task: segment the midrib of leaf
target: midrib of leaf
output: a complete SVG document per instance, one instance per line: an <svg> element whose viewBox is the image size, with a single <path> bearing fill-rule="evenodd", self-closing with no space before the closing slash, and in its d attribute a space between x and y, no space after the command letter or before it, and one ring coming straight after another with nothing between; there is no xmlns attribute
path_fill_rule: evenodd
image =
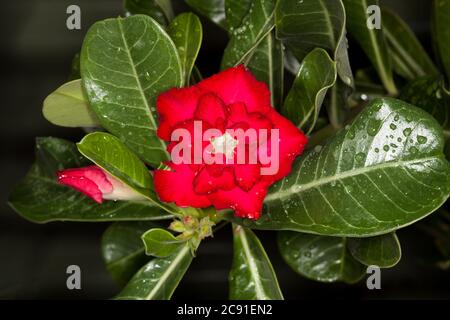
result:
<svg viewBox="0 0 450 320"><path fill-rule="evenodd" d="M288 197L292 194L305 191L312 188L316 188L320 186L334 181L365 174L372 171L388 168L398 167L399 166L403 167L412 164L421 162L425 162L435 160L438 156L431 156L433 157L428 157L405 161L391 161L377 165L359 168L353 170L349 170L338 174L322 178L309 182L305 184L295 185L295 184L287 189L281 190L274 193L270 194L265 198L265 202L269 202L275 200L282 199Z"/></svg>
<svg viewBox="0 0 450 320"><path fill-rule="evenodd" d="M120 18L117 20L122 40L124 44L125 50L127 54L132 71L136 81L141 98L145 106L144 110L153 125L153 129L157 129L157 126L154 118L150 111L150 107L144 94L143 88L141 83L131 55L131 52L124 34L122 23ZM161 148L168 158L170 158L165 145L162 141L158 138L159 143L161 144Z"/></svg>
<svg viewBox="0 0 450 320"><path fill-rule="evenodd" d="M86 102L86 101L78 96L72 95L58 91L57 91L53 94L56 94L66 97L72 98L77 100L81 102Z"/></svg>
<svg viewBox="0 0 450 320"><path fill-rule="evenodd" d="M170 264L168 268L164 271L157 284L150 292L145 298L145 300L152 300L152 299L170 276L175 268L176 268L185 255L188 253L190 254L190 249L188 245L186 245L178 254L176 258Z"/></svg>
<svg viewBox="0 0 450 320"><path fill-rule="evenodd" d="M388 92L392 94L396 94L397 92L395 85L386 73L381 56L378 45L376 40L375 33L373 30L369 30L369 34L370 42L372 43L372 47L374 50L375 55L376 63L380 72L380 77L385 85ZM367 6L368 8L367 2L366 0L362 0L362 11L365 13L366 11ZM364 17L367 17L366 16L364 13Z"/></svg>
<svg viewBox="0 0 450 320"><path fill-rule="evenodd" d="M240 234L242 246L244 251L244 253L249 264L249 270L253 280L254 280L255 285L255 289L257 297L258 300L267 299L269 299L266 294L263 288L260 277L259 276L256 271L257 270L257 266L251 254L250 250L246 236L245 231L242 227L239 226L240 230Z"/></svg>
<svg viewBox="0 0 450 320"><path fill-rule="evenodd" d="M329 14L329 12L323 2L323 0L319 0L319 3L323 10L325 14L324 14L327 27L329 30L329 37L331 42L331 46L335 46L336 44L333 27L332 24Z"/></svg>
<svg viewBox="0 0 450 320"><path fill-rule="evenodd" d="M124 261L125 260L132 258L136 256L145 252L145 249L143 248L136 250L135 251L109 263L108 265L109 267L114 266Z"/></svg>
<svg viewBox="0 0 450 320"><path fill-rule="evenodd" d="M397 40L397 38L392 35L387 28L384 28L384 30L386 37L391 43L391 45L397 49L400 55L404 58L408 65L412 68L420 75L424 75L426 73L425 72L420 65L416 63L412 57L407 53L399 43Z"/></svg>

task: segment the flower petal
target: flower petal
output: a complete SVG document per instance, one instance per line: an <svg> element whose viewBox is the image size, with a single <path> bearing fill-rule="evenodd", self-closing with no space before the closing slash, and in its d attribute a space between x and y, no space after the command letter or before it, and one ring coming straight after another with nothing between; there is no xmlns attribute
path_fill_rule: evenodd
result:
<svg viewBox="0 0 450 320"><path fill-rule="evenodd" d="M208 194L216 191L220 189L225 190L231 190L235 185L235 181L233 171L231 168L224 167L220 175L211 175L208 169L205 166L197 175L194 180L194 192L201 194Z"/></svg>
<svg viewBox="0 0 450 320"><path fill-rule="evenodd" d="M217 126L220 123L224 122L226 118L226 108L222 100L218 96L213 93L207 93L200 97L197 108L194 115L195 119L203 120L207 122L213 126Z"/></svg>
<svg viewBox="0 0 450 320"><path fill-rule="evenodd" d="M270 92L266 84L257 80L243 65L239 65L239 66L231 68L204 80L197 84L198 87L206 91L213 92L219 96L226 105L238 102L244 102L249 112L259 112L264 113L271 109Z"/></svg>
<svg viewBox="0 0 450 320"><path fill-rule="evenodd" d="M175 88L167 91L159 95L157 99L157 110L159 117L159 126L156 134L162 139L166 141L170 141L170 136L174 126L178 123L192 119L196 110L199 99L205 92L196 86L184 88Z"/></svg>
<svg viewBox="0 0 450 320"><path fill-rule="evenodd" d="M165 163L172 169L170 170L154 170L154 184L156 192L162 201L167 202L173 202L177 205L182 207L189 206L200 208L211 206L210 200L206 196L195 193L193 188L193 184L195 177L195 172L187 165L183 164L177 165L170 162Z"/></svg>
<svg viewBox="0 0 450 320"><path fill-rule="evenodd" d="M249 191L260 178L260 164L238 164L233 166L236 182L240 187L246 191Z"/></svg>

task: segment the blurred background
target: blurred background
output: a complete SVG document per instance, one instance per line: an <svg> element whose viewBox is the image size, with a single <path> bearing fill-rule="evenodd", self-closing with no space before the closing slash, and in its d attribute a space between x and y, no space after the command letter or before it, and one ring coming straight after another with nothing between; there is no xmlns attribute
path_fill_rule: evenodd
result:
<svg viewBox="0 0 450 320"><path fill-rule="evenodd" d="M0 111L0 140L2 148L0 162L0 299L105 299L114 296L119 290L106 271L100 252L100 239L107 223L52 223L41 225L34 224L20 218L7 204L8 195L13 185L23 178L34 160L34 140L36 136L55 136L78 142L84 134L79 130L57 127L47 122L41 114L42 102L49 93L68 80L72 58L80 49L83 38L89 27L98 20L123 14L122 0L16 0L2 2L0 11L1 37L0 61L1 65L0 74L1 106ZM395 268L382 270L382 290L368 290L364 280L359 284L351 286L343 284L324 284L305 279L290 270L277 252L274 232L258 232L276 271L284 296L288 299L335 298L401 299L410 298L415 299L450 298L450 273L439 270L432 264L437 253L431 239L414 226L398 232L403 251L402 260ZM227 227L219 231L213 239L208 239L200 248L197 257L173 297L180 299L189 298L226 299L228 290L227 278L232 258L231 229ZM430 0L386 0L380 2L393 9L409 23L427 49L431 48L430 33ZM206 76L218 71L221 56L227 41L226 33L203 19L204 41L198 61L201 72ZM82 289L69 291L66 287L66 267L72 264L80 265L82 274ZM66 25L66 9L71 3L81 7L81 30L67 30ZM353 70L368 64L360 50L350 41L350 54ZM176 12L189 10L182 0L173 0Z"/></svg>

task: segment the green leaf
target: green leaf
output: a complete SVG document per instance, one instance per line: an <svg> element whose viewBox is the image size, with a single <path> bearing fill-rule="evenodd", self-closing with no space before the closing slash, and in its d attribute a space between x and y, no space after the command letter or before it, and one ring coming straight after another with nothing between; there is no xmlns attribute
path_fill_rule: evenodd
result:
<svg viewBox="0 0 450 320"><path fill-rule="evenodd" d="M197 12L202 15L206 17L213 22L219 26L225 29L227 28L225 17L225 3L224 5L225 0L207 0L209 1L201 0L185 0L186 3Z"/></svg>
<svg viewBox="0 0 450 320"><path fill-rule="evenodd" d="M297 232L286 231L278 233L278 243L281 255L289 266L299 274L316 281L329 282L342 281L348 283L356 283L363 277L366 271L366 267L354 259L348 250L346 246L347 239L342 237L331 237L315 235L311 235Z"/></svg>
<svg viewBox="0 0 450 320"><path fill-rule="evenodd" d="M152 178L148 169L141 160L116 137L110 134L102 132L95 132L85 136L80 143L77 144L79 150L84 156L109 173L148 199L157 206L169 212L176 213L169 205L161 203L154 190Z"/></svg>
<svg viewBox="0 0 450 320"><path fill-rule="evenodd" d="M233 33L234 29L240 27L242 23L245 16L247 15L253 1L254 0L225 0L225 6L226 20L229 32Z"/></svg>
<svg viewBox="0 0 450 320"><path fill-rule="evenodd" d="M107 228L102 237L101 246L102 253L107 269L110 273L115 281L121 285L125 285L140 268L151 259L145 255L145 250L140 236L147 230L156 227L156 224L149 222L117 222L112 224Z"/></svg>
<svg viewBox="0 0 450 320"><path fill-rule="evenodd" d="M353 78L349 62L347 50L347 42L345 34L345 24L346 22L345 11L341 0L305 0L301 1L283 0L279 0L276 5L275 18L277 38L282 40L292 52L298 61L302 61L309 52L316 48L322 48L329 51L332 57L337 63L337 70L340 77L344 83L353 88Z"/></svg>
<svg viewBox="0 0 450 320"><path fill-rule="evenodd" d="M170 256L165 258L155 258L137 272L116 298L116 299L127 300L169 300L188 268L193 259L189 245L180 246L180 248Z"/></svg>
<svg viewBox="0 0 450 320"><path fill-rule="evenodd" d="M173 14L170 0L124 0L124 6L127 14L130 15L143 14L149 16L163 26L167 26L168 22L173 18Z"/></svg>
<svg viewBox="0 0 450 320"><path fill-rule="evenodd" d="M450 131L450 94L445 90L443 78L440 76L424 76L416 79L403 88L399 98L412 104L426 111L430 114L437 120L444 130Z"/></svg>
<svg viewBox="0 0 450 320"><path fill-rule="evenodd" d="M314 129L322 104L328 89L336 82L336 64L331 59L326 51L322 49L315 49L305 57L300 66L298 73L283 105L282 114L308 134Z"/></svg>
<svg viewBox="0 0 450 320"><path fill-rule="evenodd" d="M97 115L103 127L118 137L131 149L135 152L146 162L156 167L163 161L168 159L165 143L156 136L157 118L155 103L157 97L162 91L182 85L182 74L180 60L175 46L170 38L154 20L144 15L137 15L125 18L108 19L95 23L89 30L84 40L81 55L81 71L83 84L86 90L91 106Z"/></svg>
<svg viewBox="0 0 450 320"><path fill-rule="evenodd" d="M289 230L333 236L373 236L390 232L411 224L423 218L441 206L450 194L450 166L443 154L444 140L440 126L430 115L418 108L396 99L385 98L373 100L348 127L342 130L322 147L318 146L306 152L295 161L290 175L274 184L270 189L265 199L265 205L260 220L254 221L230 218L244 226L259 229Z"/></svg>
<svg viewBox="0 0 450 320"><path fill-rule="evenodd" d="M116 137L110 134L102 132L95 132L87 135L77 144L78 150L87 158L129 186L137 190L143 194L150 193L153 189L153 182L149 171L142 161L131 151Z"/></svg>
<svg viewBox="0 0 450 320"><path fill-rule="evenodd" d="M412 80L418 77L426 75L437 74L438 71L430 58L408 25L397 15L391 11L386 9L382 9L383 29L389 48L389 53L393 58L393 67L396 72L407 79Z"/></svg>
<svg viewBox="0 0 450 320"><path fill-rule="evenodd" d="M185 85L189 85L192 70L201 46L202 40L202 26L199 18L194 13L183 13L176 17L169 26L168 32L177 48L182 67L183 77Z"/></svg>
<svg viewBox="0 0 450 320"><path fill-rule="evenodd" d="M270 33L274 26L273 15L274 17L274 4L273 0L256 0L252 3L248 14L244 17L240 26L232 31L229 42L226 48L222 59L221 68L224 69L241 64L246 64L252 59L253 55L260 44Z"/></svg>
<svg viewBox="0 0 450 320"><path fill-rule="evenodd" d="M25 178L14 188L9 199L9 204L21 215L28 220L39 223L54 221L91 221L148 220L168 219L174 217L148 202L116 201L107 201L102 204L98 204L83 194L73 189L57 183L56 172L63 169L82 167L90 164L77 150L75 144L65 140L54 138L38 138L36 142L36 161Z"/></svg>
<svg viewBox="0 0 450 320"><path fill-rule="evenodd" d="M141 238L144 243L145 247L145 253L148 255L157 257L162 258L169 256L175 252L185 241L180 240L176 238L173 234L166 230L157 228L146 231Z"/></svg>
<svg viewBox="0 0 450 320"><path fill-rule="evenodd" d="M447 81L450 81L450 30L448 26L448 23L450 19L450 0L433 0L433 34L434 46L437 50L437 53L439 56L447 76Z"/></svg>
<svg viewBox="0 0 450 320"><path fill-rule="evenodd" d="M369 16L367 12L368 6L375 5L379 6L378 0L343 0L348 19L348 29L351 35L355 38L374 66L383 84L388 92L393 95L397 94L397 90L393 78L392 68L384 33L383 32L384 28L377 29L375 28L372 29L368 28L367 23ZM384 23L380 23L383 27Z"/></svg>
<svg viewBox="0 0 450 320"><path fill-rule="evenodd" d="M389 234L366 238L349 238L347 244L349 250L353 257L366 266L375 265L382 268L387 268L395 266L401 260L401 248L400 243L395 233L387 233Z"/></svg>
<svg viewBox="0 0 450 320"><path fill-rule="evenodd" d="M43 115L48 121L56 125L67 127L96 127L100 126L98 118L91 109L82 89L81 80L77 79L64 84L53 92L44 100L43 107Z"/></svg>
<svg viewBox="0 0 450 320"><path fill-rule="evenodd" d="M256 235L249 229L244 228L240 226L233 225L234 253L232 267L229 275L230 295L230 300L282 300L283 296L279 287L275 272L265 251Z"/></svg>
<svg viewBox="0 0 450 320"><path fill-rule="evenodd" d="M329 121L333 128L341 129L347 117L348 111L348 98L351 93L351 88L347 86L341 81L338 79L328 91L324 103L326 107L327 112Z"/></svg>

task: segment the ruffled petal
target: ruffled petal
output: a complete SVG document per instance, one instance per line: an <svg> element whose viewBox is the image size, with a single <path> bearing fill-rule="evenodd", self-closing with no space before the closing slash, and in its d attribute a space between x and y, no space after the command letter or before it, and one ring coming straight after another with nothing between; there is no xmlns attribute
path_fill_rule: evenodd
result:
<svg viewBox="0 0 450 320"><path fill-rule="evenodd" d="M217 127L219 125L225 122L226 118L226 108L222 100L218 96L213 93L208 93L200 97L197 108L194 115L195 119L201 120L205 121L213 126Z"/></svg>
<svg viewBox="0 0 450 320"><path fill-rule="evenodd" d="M235 178L237 185L246 191L249 191L260 178L260 164L238 164L233 166Z"/></svg>
<svg viewBox="0 0 450 320"><path fill-rule="evenodd" d="M158 115L159 115L159 126L156 134L162 139L166 141L170 141L171 132L173 131L173 127L178 123L192 119L196 110L199 99L205 92L196 86L184 88L175 88L167 91L159 95L156 102Z"/></svg>
<svg viewBox="0 0 450 320"><path fill-rule="evenodd" d="M205 166L197 175L194 180L194 192L201 194L209 194L216 191L220 189L225 190L231 190L235 185L235 181L233 171L231 168L224 168L220 175L211 175Z"/></svg>
<svg viewBox="0 0 450 320"><path fill-rule="evenodd" d="M193 184L195 177L195 172L187 165L182 164L176 165L170 162L165 163L172 169L170 170L155 170L153 175L155 189L160 199L165 202L173 202L177 205L183 207L190 206L198 208L210 207L211 203L207 196L197 194L193 188Z"/></svg>
<svg viewBox="0 0 450 320"><path fill-rule="evenodd" d="M214 207L219 210L224 209L231 208L235 211L235 215L240 217L252 219L258 219L261 213L264 199L267 193L268 183L260 182L253 186L249 191L245 191L239 187L236 187L228 191L224 190L220 190L208 196L210 199Z"/></svg>
<svg viewBox="0 0 450 320"><path fill-rule="evenodd" d="M241 65L236 67L230 68L200 82L196 85L203 90L213 92L219 96L226 105L238 102L242 102L245 103L249 112L257 112L266 113L271 107L270 96L270 92L266 84L257 80L243 65Z"/></svg>

